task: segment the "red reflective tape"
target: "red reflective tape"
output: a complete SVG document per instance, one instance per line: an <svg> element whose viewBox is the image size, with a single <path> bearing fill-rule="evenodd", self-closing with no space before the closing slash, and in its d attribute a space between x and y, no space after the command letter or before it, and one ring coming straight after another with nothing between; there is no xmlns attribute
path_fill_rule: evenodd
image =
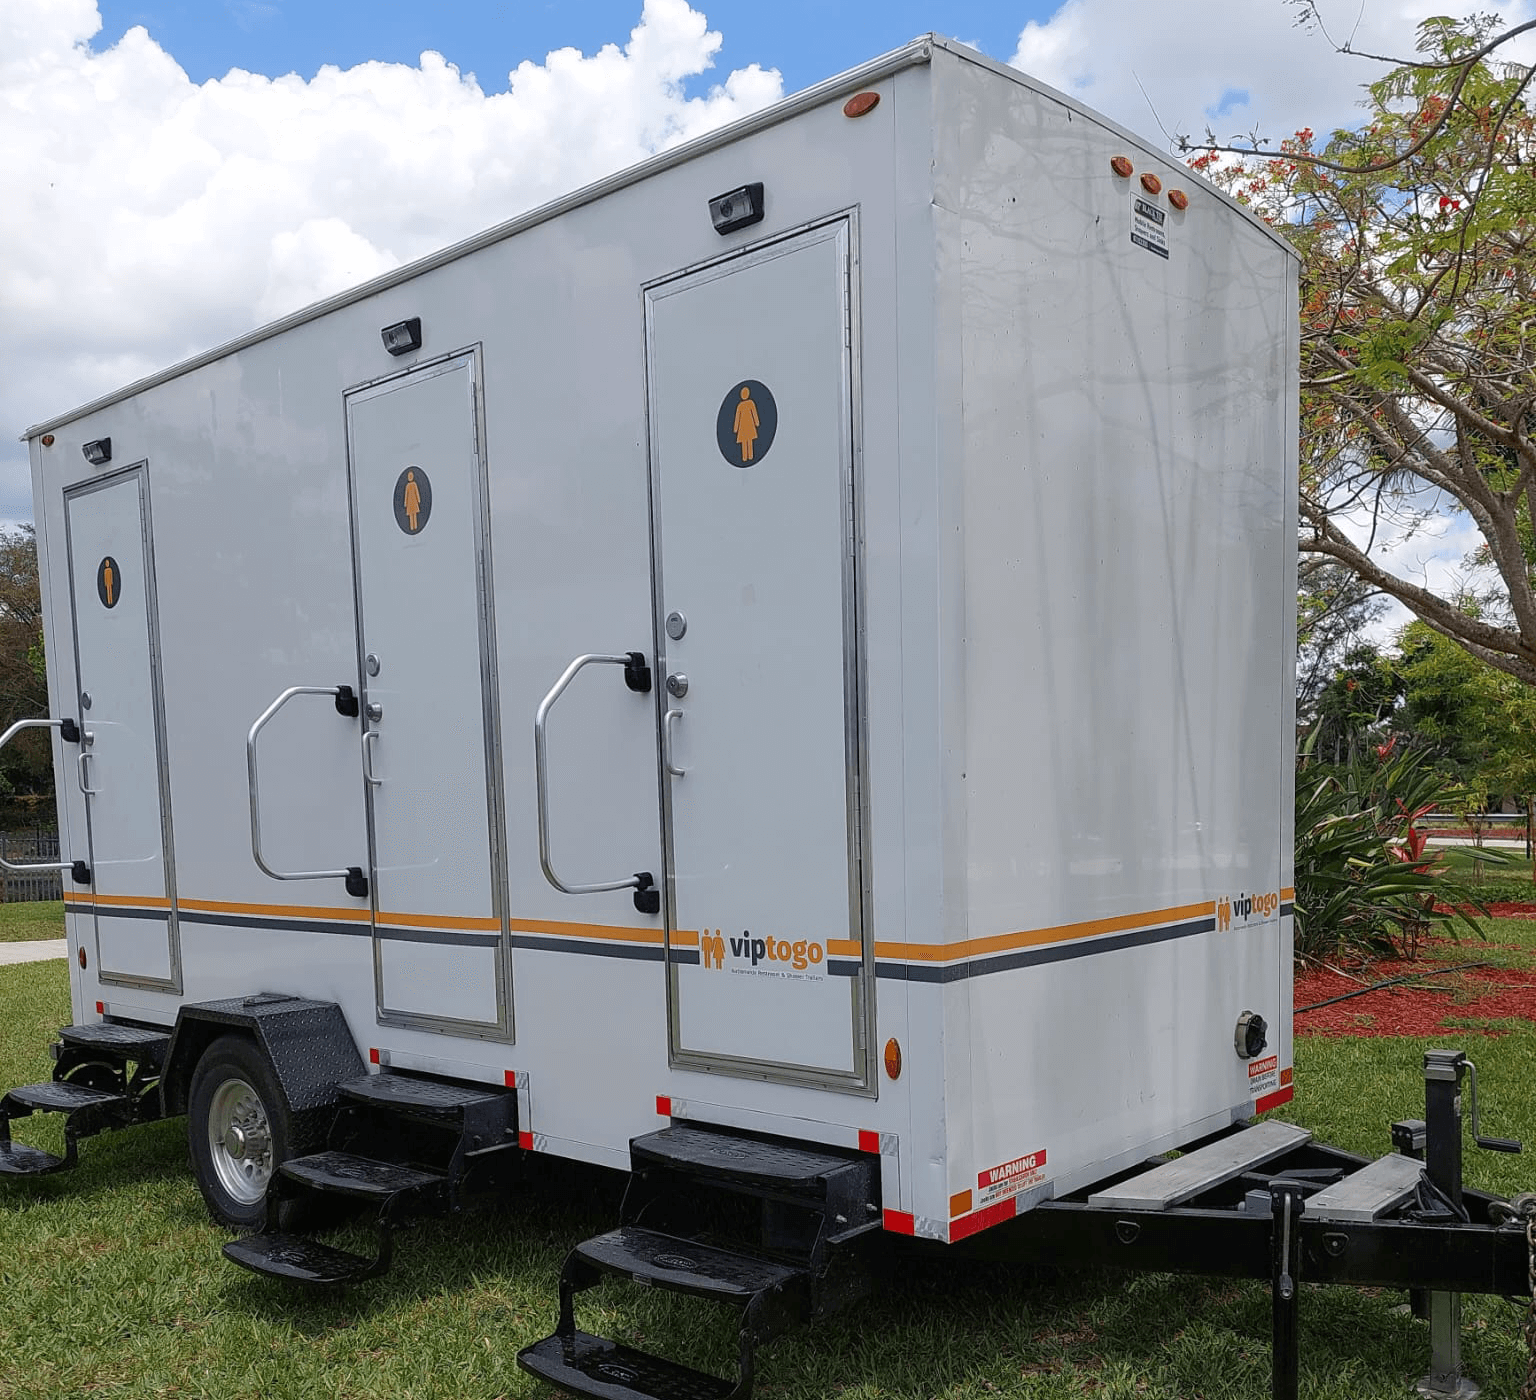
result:
<svg viewBox="0 0 1536 1400"><path fill-rule="evenodd" d="M992 1205L951 1221L949 1225L949 1240L953 1243L993 1226L1014 1218L1017 1212L1017 1197L1009 1197Z"/></svg>
<svg viewBox="0 0 1536 1400"><path fill-rule="evenodd" d="M505 1087L512 1088L516 1088L516 1071L507 1069L504 1073L504 1081Z"/></svg>
<svg viewBox="0 0 1536 1400"><path fill-rule="evenodd" d="M1294 1087L1288 1086L1254 1101L1254 1108L1255 1114L1261 1114L1291 1101L1294 1097Z"/></svg>
<svg viewBox="0 0 1536 1400"><path fill-rule="evenodd" d="M880 1135L876 1132L862 1130L858 1131L858 1151L879 1155L880 1151Z"/></svg>
<svg viewBox="0 0 1536 1400"><path fill-rule="evenodd" d="M519 1147L525 1150L532 1151L534 1146L533 1134L528 1131L520 1131L518 1135Z"/></svg>
<svg viewBox="0 0 1536 1400"><path fill-rule="evenodd" d="M656 1108L656 1112L659 1116L668 1117L672 1117L672 1104L670 1096L657 1096L655 1102Z"/></svg>
<svg viewBox="0 0 1536 1400"><path fill-rule="evenodd" d="M910 1213L886 1209L883 1213L883 1228L888 1232L910 1236L915 1235L915 1217Z"/></svg>
<svg viewBox="0 0 1536 1400"><path fill-rule="evenodd" d="M376 1065L381 1063L380 1052L378 1048L370 1048L369 1053L369 1062Z"/></svg>
<svg viewBox="0 0 1536 1400"><path fill-rule="evenodd" d="M105 1015L105 1006L103 1001L97 1001L95 1004L97 1013Z"/></svg>

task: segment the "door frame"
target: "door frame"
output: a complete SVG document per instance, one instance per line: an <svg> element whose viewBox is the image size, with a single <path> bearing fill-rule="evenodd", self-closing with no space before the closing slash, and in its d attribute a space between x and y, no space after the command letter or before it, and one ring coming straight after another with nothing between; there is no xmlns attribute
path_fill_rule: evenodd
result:
<svg viewBox="0 0 1536 1400"><path fill-rule="evenodd" d="M500 728L500 699L497 661L482 343L475 343L358 384L342 391L342 413L346 447L349 524L354 589L357 669L363 734L368 733L369 678L365 663L364 586L359 545L359 509L351 417L352 405L398 389L412 377L429 378L466 364L469 375L474 462L471 505L474 527L479 656L492 911L500 926L495 982L498 1020L493 1024L387 1009L384 1003L384 978L380 938L375 820L372 789L362 778L368 856L370 928L375 988L375 1018L378 1025L448 1033L462 1038L512 1042L515 1038L503 752Z"/></svg>
<svg viewBox="0 0 1536 1400"><path fill-rule="evenodd" d="M94 825L89 797L82 795L88 862L93 873L91 925L97 980L104 984L128 986L182 994L183 978L170 785L167 759L168 747L163 690L163 674L148 462L147 458L63 489L66 565L69 580L71 637L74 665L74 694L68 707L79 715L82 732L89 714L81 703L83 677L79 636L73 529L70 507L74 500L123 484L131 478L137 483L144 568L144 596L151 709L153 718L158 794L161 819L162 865L168 911L166 920L170 971L170 979L104 972L100 952L99 909L94 905L95 879ZM123 910L120 915L132 918L134 911Z"/></svg>
<svg viewBox="0 0 1536 1400"><path fill-rule="evenodd" d="M659 786L669 1066L675 1068L873 1096L878 1092L875 1051L877 986L874 943L868 771L865 558L863 492L860 252L859 208L856 204L643 283L647 469L653 601L653 648L661 675L666 648L662 536L663 523L657 510L660 462L654 399L655 331L653 308L658 300L780 257L830 237L840 241L843 292L841 360L844 388L839 429L842 520L842 599L845 790L849 932L861 944L860 970L851 987L853 1070L849 1075L795 1064L685 1050L680 1044L679 965L697 962L698 950L673 946L676 903L671 781L663 752L664 686L656 686L657 768Z"/></svg>

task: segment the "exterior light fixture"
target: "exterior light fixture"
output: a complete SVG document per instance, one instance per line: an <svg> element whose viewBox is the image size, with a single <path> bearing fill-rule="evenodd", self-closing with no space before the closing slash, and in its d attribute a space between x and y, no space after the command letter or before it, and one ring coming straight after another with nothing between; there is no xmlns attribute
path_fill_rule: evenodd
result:
<svg viewBox="0 0 1536 1400"><path fill-rule="evenodd" d="M387 326L381 330L381 337L385 349L393 356L399 356L421 348L422 343L421 320L418 316Z"/></svg>
<svg viewBox="0 0 1536 1400"><path fill-rule="evenodd" d="M709 207L712 223L717 233L723 235L759 222L764 218L765 208L763 182L755 182L727 192L710 200Z"/></svg>
<svg viewBox="0 0 1536 1400"><path fill-rule="evenodd" d="M106 464L111 460L112 452L111 437L105 437L101 439L89 441L83 444L82 451L85 458L91 465L98 466Z"/></svg>

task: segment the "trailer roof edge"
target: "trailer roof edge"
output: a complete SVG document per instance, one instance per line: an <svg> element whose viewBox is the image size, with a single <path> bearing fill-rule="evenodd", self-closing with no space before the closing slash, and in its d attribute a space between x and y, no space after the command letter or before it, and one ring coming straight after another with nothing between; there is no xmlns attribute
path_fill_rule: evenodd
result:
<svg viewBox="0 0 1536 1400"><path fill-rule="evenodd" d="M19 438L24 442L304 324L438 268L674 166L832 100L844 93L929 61L937 36L930 33L857 67L827 79L734 122L591 183L483 231L192 356L70 410L29 427Z"/></svg>

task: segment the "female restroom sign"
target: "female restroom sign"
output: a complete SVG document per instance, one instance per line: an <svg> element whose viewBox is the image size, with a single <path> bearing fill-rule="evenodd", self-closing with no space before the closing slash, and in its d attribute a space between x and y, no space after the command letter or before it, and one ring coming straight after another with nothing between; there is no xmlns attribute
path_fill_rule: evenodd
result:
<svg viewBox="0 0 1536 1400"><path fill-rule="evenodd" d="M754 466L766 456L773 443L777 428L777 407L771 391L762 382L750 379L736 383L726 394L718 411L716 429L718 447L726 461L739 469Z"/></svg>
<svg viewBox="0 0 1536 1400"><path fill-rule="evenodd" d="M394 514L398 527L407 535L416 536L424 529L430 517L432 506L432 488L428 477L421 467L413 465L406 468L397 479L393 495Z"/></svg>

